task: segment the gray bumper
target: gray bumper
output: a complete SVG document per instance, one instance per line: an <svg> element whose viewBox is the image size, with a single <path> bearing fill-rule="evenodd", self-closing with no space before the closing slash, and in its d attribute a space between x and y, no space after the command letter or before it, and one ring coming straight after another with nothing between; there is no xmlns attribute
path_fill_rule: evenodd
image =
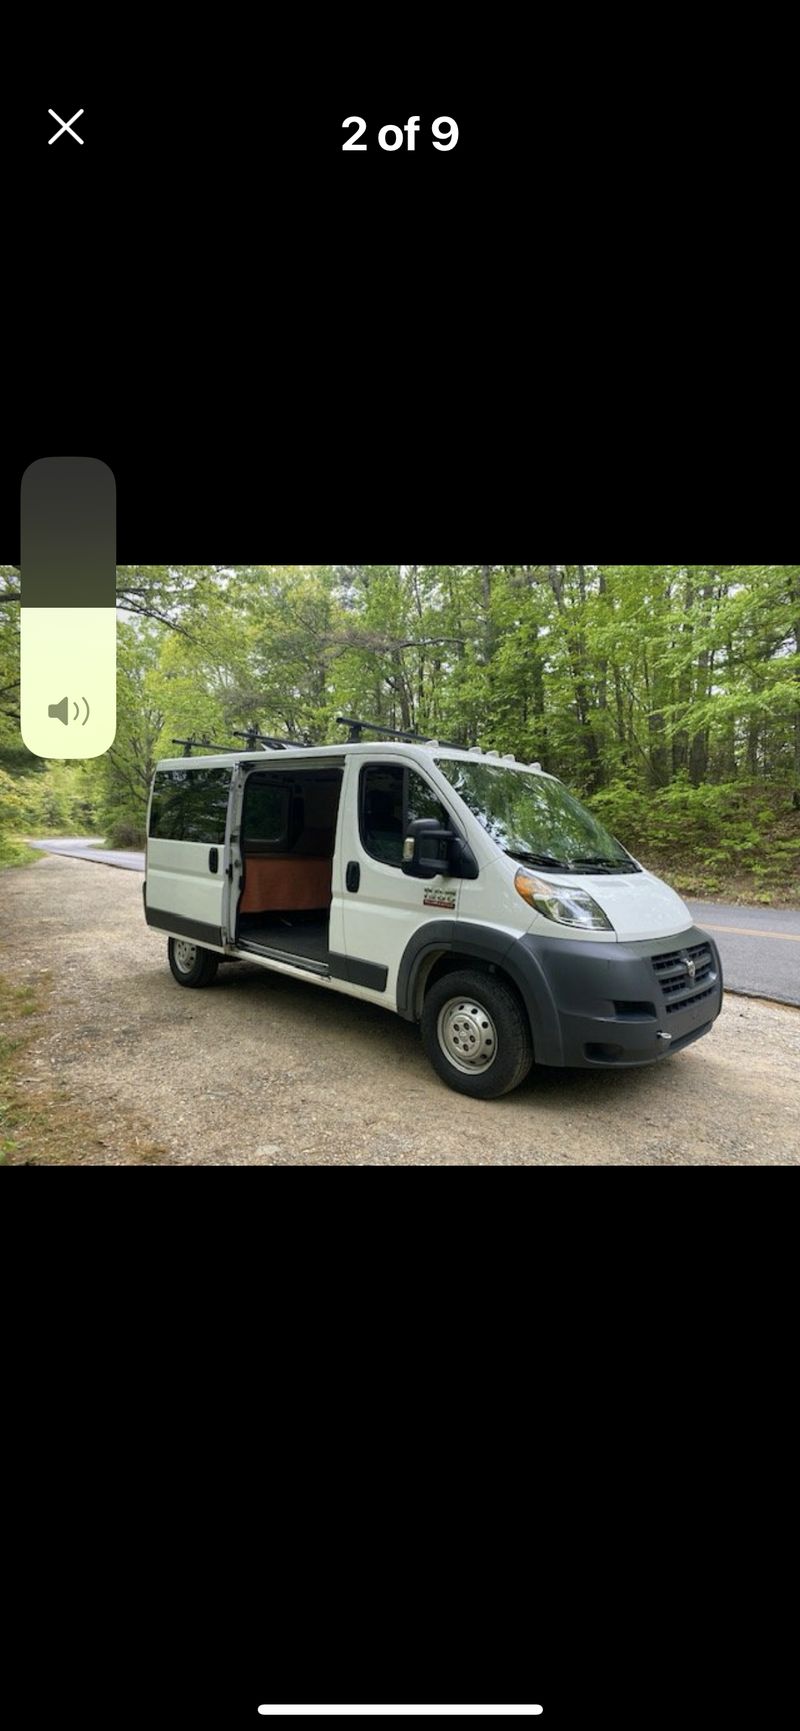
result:
<svg viewBox="0 0 800 1731"><path fill-rule="evenodd" d="M536 1060L549 1066L624 1067L651 1063L682 1049L708 1032L722 1005L722 968L716 944L704 931L692 926L678 936L635 943L601 944L528 934L515 941L502 960L524 996L532 1026Z"/></svg>

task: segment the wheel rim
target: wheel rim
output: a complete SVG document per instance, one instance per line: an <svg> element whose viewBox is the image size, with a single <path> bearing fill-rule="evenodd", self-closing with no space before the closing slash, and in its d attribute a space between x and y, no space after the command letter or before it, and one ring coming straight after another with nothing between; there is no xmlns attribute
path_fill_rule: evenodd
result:
<svg viewBox="0 0 800 1731"><path fill-rule="evenodd" d="M458 997L448 1001L439 1013L437 1031L440 1048L454 1068L465 1074L481 1073L489 1069L495 1059L497 1050L497 1036L494 1023L486 1008L474 997Z"/></svg>
<svg viewBox="0 0 800 1731"><path fill-rule="evenodd" d="M191 972L195 964L197 952L196 946L183 940L176 940L174 944L174 957L176 966L180 972L185 973Z"/></svg>

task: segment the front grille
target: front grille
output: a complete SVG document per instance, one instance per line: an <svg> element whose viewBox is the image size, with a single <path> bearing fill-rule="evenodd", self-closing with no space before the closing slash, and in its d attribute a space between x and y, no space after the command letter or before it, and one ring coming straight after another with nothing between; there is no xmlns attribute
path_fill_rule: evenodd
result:
<svg viewBox="0 0 800 1731"><path fill-rule="evenodd" d="M712 995L716 981L713 952L709 942L652 957L652 964L662 992L667 1013L685 1009ZM692 971L687 966L687 960L695 964Z"/></svg>
<svg viewBox="0 0 800 1731"><path fill-rule="evenodd" d="M666 1005L666 1012L669 1014L682 1010L694 1005L704 999L712 996L714 988L710 987L705 990L686 997L677 1002L671 1002Z"/></svg>

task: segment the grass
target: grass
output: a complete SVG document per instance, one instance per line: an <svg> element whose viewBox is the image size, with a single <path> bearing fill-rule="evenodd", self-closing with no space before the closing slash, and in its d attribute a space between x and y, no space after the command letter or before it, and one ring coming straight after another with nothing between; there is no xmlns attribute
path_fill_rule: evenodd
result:
<svg viewBox="0 0 800 1731"><path fill-rule="evenodd" d="M0 870L18 866L31 864L42 857L40 852L29 847L23 839L14 836L0 835Z"/></svg>
<svg viewBox="0 0 800 1731"><path fill-rule="evenodd" d="M722 866L714 868L701 860L649 857L643 852L636 855L648 870L665 881L683 898L744 905L800 910L800 855L787 859L784 876L779 879L777 872L765 882L764 876L752 870Z"/></svg>
<svg viewBox="0 0 800 1731"><path fill-rule="evenodd" d="M681 780L651 795L618 782L597 793L591 805L603 822L655 875L663 878L684 896L790 909L800 907L800 809L795 808L795 787L788 781L770 783L735 781L698 787Z"/></svg>
<svg viewBox="0 0 800 1731"><path fill-rule="evenodd" d="M0 870L31 864L45 856L37 849L31 848L24 836L4 834L0 833ZM46 840L62 839L67 832L63 827L59 829L37 828L33 831L37 839ZM98 840L96 846L111 845Z"/></svg>
<svg viewBox="0 0 800 1731"><path fill-rule="evenodd" d="M119 1147L102 1133L89 1112L69 1096L62 1078L30 1080L24 1073L34 1060L30 1049L45 1024L53 988L50 975L41 975L35 985L19 984L0 974L0 1165L169 1164L168 1151L139 1134L134 1123L120 1115L116 1128L121 1132Z"/></svg>

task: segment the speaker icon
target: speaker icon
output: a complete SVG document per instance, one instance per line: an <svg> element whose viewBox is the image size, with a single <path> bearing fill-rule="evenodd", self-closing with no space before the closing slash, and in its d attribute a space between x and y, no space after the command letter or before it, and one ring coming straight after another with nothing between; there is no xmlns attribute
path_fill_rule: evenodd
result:
<svg viewBox="0 0 800 1731"><path fill-rule="evenodd" d="M59 719L65 726L69 724L69 700L66 695L60 702L48 705L48 716L55 719ZM90 708L84 696L81 700L85 709L85 714L81 725L85 726L90 714ZM78 702L72 699L74 709L73 720L78 721L80 711Z"/></svg>

